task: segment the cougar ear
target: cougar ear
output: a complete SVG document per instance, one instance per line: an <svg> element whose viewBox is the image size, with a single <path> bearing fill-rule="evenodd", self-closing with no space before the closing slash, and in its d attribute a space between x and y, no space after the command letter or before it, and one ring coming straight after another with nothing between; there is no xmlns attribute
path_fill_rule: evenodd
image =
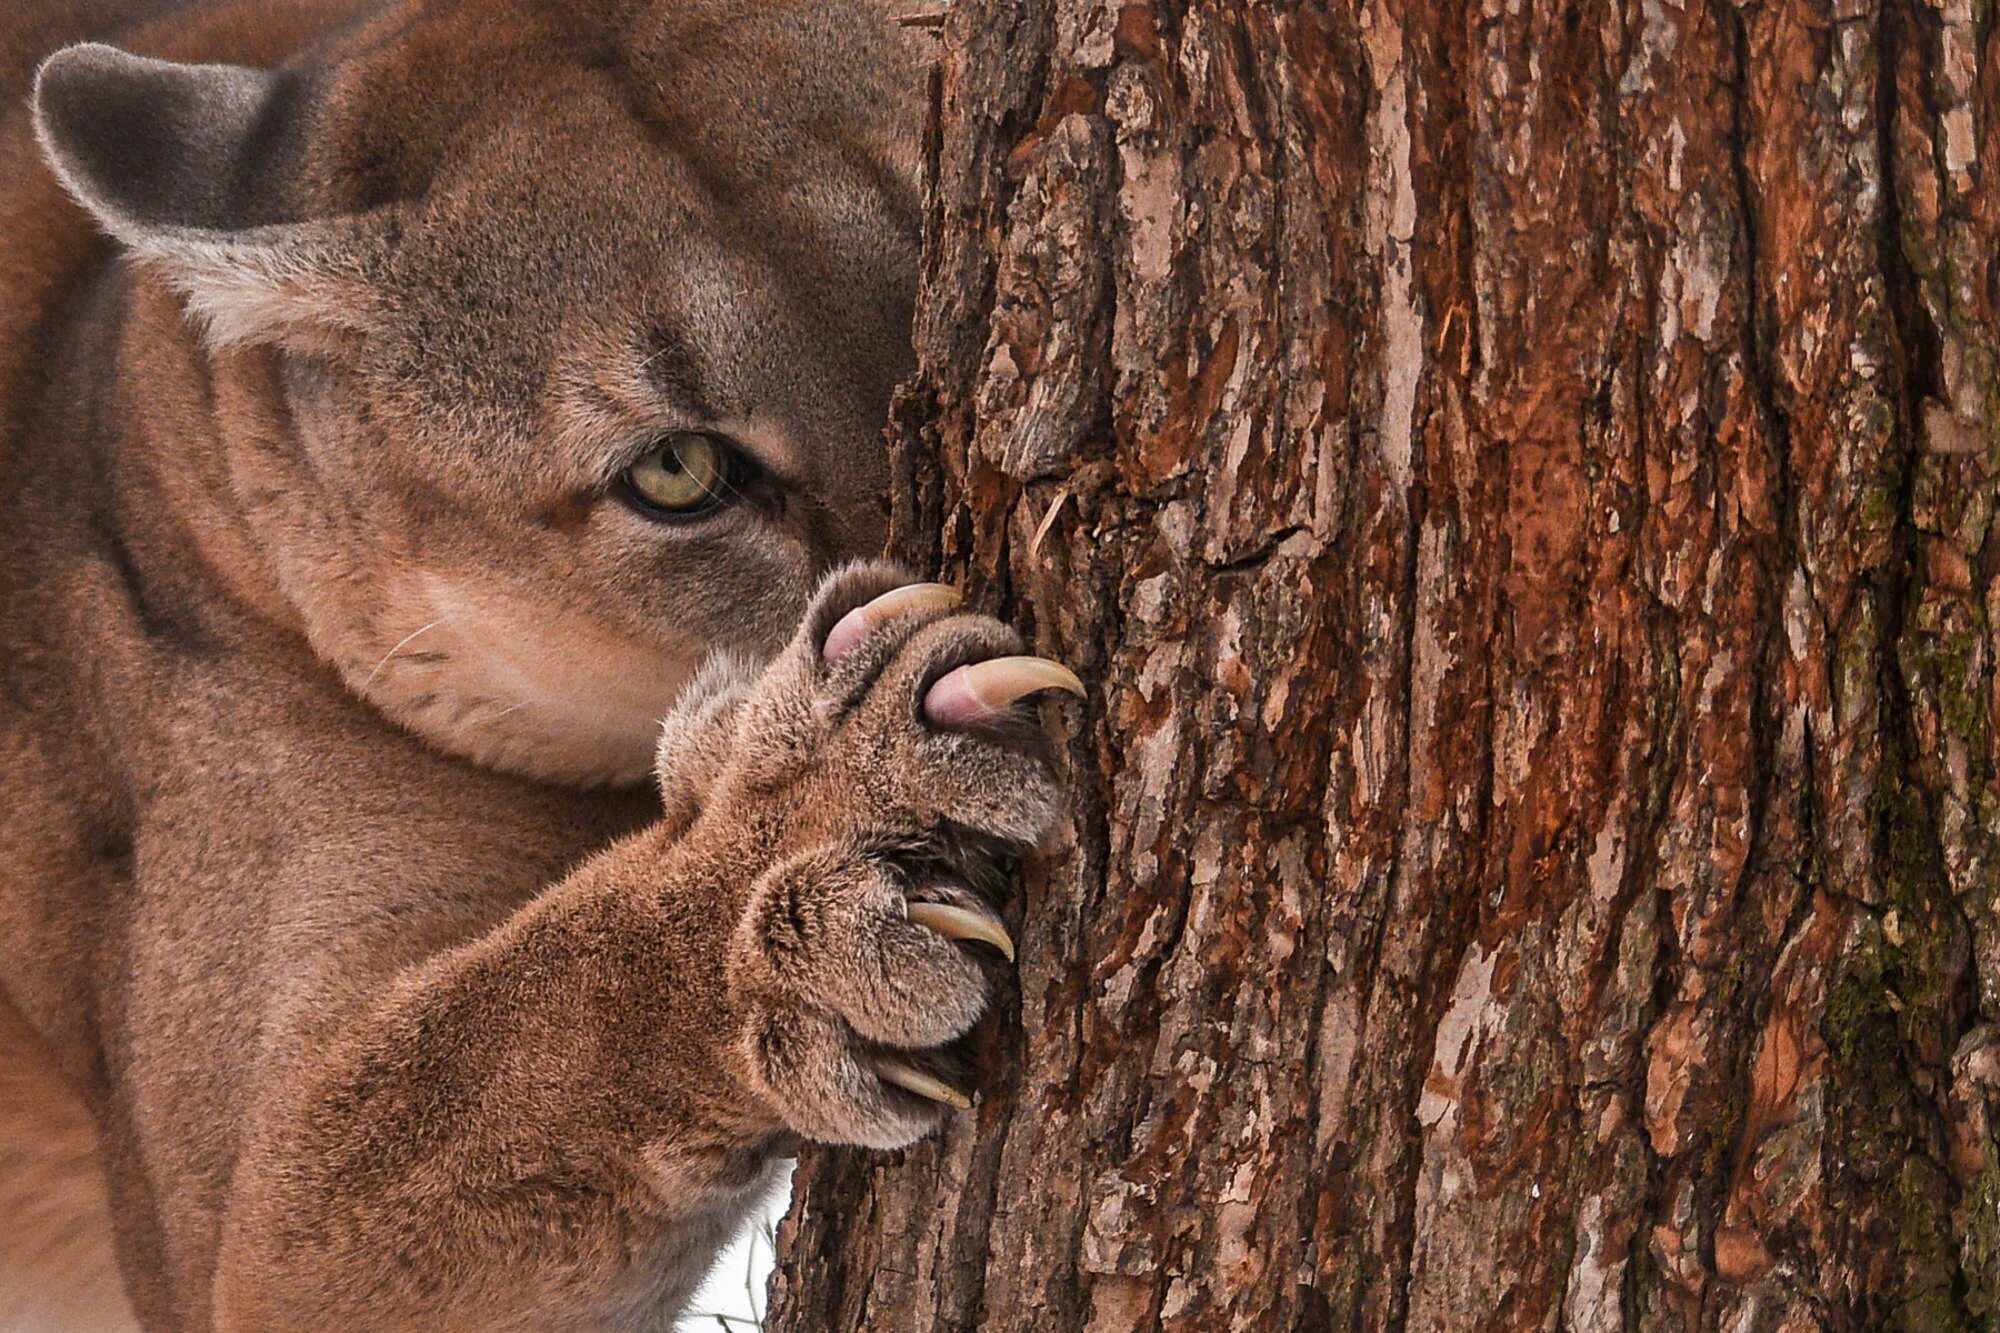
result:
<svg viewBox="0 0 2000 1333"><path fill-rule="evenodd" d="M58 51L38 71L33 98L34 125L44 154L69 192L130 252L158 268L182 290L216 342L328 342L368 328L372 307L366 275L381 236L366 215L315 221L293 220L296 181L301 174L307 87L297 72L176 63L140 57L103 44L83 44Z"/></svg>

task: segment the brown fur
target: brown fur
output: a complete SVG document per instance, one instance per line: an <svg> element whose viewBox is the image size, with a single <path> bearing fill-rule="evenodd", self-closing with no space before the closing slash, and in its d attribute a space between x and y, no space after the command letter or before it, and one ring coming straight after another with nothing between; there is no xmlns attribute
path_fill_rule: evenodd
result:
<svg viewBox="0 0 2000 1333"><path fill-rule="evenodd" d="M44 2L0 18L0 94L22 106L38 59L83 38L173 60L285 68L285 77L151 65L90 47L52 61L34 99L47 170L25 109L0 131L0 759L0 990L0 1211L0 1319L54 1258L75 1280L49 1328L108 1319L107 1225L133 1311L148 1328L665 1327L795 1134L890 1147L927 1131L938 1109L873 1074L887 1049L934 1070L986 1003L990 960L900 918L905 894L973 904L1054 815L1048 771L1016 737L937 733L917 702L941 670L1017 646L993 621L935 613L880 629L829 669L817 647L834 618L902 577L865 564L810 592L829 569L880 544L885 397L904 366L914 269L918 54L868 3L544 0L168 4ZM696 525L651 524L611 497L610 479L649 439L693 426L734 436L764 467L755 491Z"/></svg>

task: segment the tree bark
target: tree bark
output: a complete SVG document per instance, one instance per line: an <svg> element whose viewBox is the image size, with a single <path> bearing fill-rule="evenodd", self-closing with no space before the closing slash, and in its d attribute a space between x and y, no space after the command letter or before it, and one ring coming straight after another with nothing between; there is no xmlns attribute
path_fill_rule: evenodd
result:
<svg viewBox="0 0 2000 1333"><path fill-rule="evenodd" d="M897 543L1083 672L1093 697L1060 710L1075 787L1073 837L1026 880L1018 997L984 1040L980 1101L938 1140L896 1157L809 1152L782 1239L771 1326L778 1329L2000 1328L2000 524L2000 42L1988 0L1870 0L1228 3L961 0L943 24L919 370L898 410Z"/></svg>

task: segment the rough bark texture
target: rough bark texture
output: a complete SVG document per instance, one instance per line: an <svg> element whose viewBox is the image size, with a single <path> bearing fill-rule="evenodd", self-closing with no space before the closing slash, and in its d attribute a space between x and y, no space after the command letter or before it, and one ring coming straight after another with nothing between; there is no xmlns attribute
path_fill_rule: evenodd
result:
<svg viewBox="0 0 2000 1333"><path fill-rule="evenodd" d="M902 406L898 540L1094 682L1087 705L1062 708L1077 789L1073 841L1026 885L1018 1000L986 1041L981 1102L939 1141L896 1158L810 1153L775 1282L775 1329L1508 1328L2000 1328L2000 640L2000 44L1990 0L1280 3L963 0L942 27L933 219L916 377Z"/></svg>

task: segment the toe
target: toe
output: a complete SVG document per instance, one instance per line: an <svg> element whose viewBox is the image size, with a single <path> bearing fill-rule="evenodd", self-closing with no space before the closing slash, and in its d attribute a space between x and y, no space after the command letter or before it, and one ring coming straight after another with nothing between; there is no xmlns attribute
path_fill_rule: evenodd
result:
<svg viewBox="0 0 2000 1333"><path fill-rule="evenodd" d="M921 583L916 575L901 565L884 560L860 560L843 565L831 571L820 581L811 598L800 628L800 635L816 657L820 654L833 627L851 612L899 589Z"/></svg>
<svg viewBox="0 0 2000 1333"><path fill-rule="evenodd" d="M821 1014L771 1012L747 1033L745 1048L751 1080L791 1130L818 1141L881 1149L902 1148L932 1130L956 1103L950 1099L957 1088L918 1067L919 1056L902 1059L870 1052L839 1022Z"/></svg>
<svg viewBox="0 0 2000 1333"><path fill-rule="evenodd" d="M983 964L950 930L981 930L990 942L995 931L1011 950L1003 928L974 917L975 899L930 905L957 909L941 917L921 906L913 915L899 879L884 866L856 852L835 852L802 857L769 876L759 888L745 924L749 944L780 988L809 1007L835 1014L866 1038L895 1046L920 1047L943 1043L970 1031L987 1007L992 987Z"/></svg>

